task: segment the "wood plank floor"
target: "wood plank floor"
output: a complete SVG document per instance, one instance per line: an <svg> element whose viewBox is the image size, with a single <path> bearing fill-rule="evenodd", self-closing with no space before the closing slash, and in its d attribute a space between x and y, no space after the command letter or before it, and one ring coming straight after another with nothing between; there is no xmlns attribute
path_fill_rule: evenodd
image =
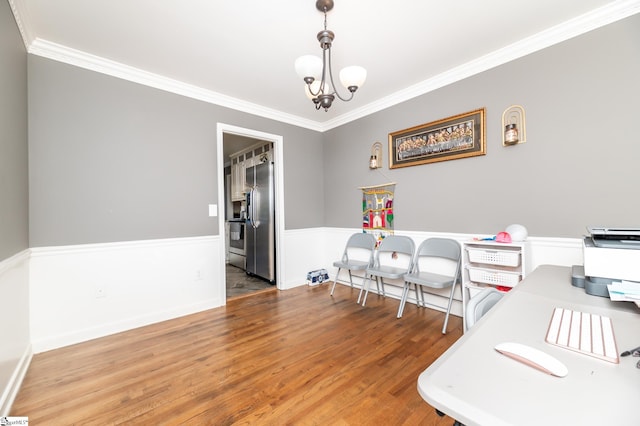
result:
<svg viewBox="0 0 640 426"><path fill-rule="evenodd" d="M460 317L451 317L447 335L440 334L444 313L408 305L402 319L396 319L398 300L370 295L365 308L356 304L357 290L339 284L332 298L329 294L330 284L315 287L304 286L285 291L274 290L232 300L223 307L35 355L12 409L11 416L28 416L31 424L84 425L130 424L203 425L257 424L264 425L452 425L453 419L438 417L432 408L421 399L416 389L418 375L462 334Z"/></svg>

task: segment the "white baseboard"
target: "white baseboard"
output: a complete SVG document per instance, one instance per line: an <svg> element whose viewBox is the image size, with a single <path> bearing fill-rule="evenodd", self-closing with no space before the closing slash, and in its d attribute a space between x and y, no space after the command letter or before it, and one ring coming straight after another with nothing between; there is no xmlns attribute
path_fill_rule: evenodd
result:
<svg viewBox="0 0 640 426"><path fill-rule="evenodd" d="M35 353L75 343L164 320L224 305L222 298L224 283L217 282L220 275L219 248L219 236L42 248L31 249L31 343ZM286 231L284 237L284 279L280 284L280 289L285 290L306 284L306 272L325 267L333 278L337 270L331 266L341 255L348 236L361 229L337 228L309 228ZM580 239L529 238L531 269L543 263L569 266L582 263L582 247ZM447 236L461 241L470 240L474 235L395 231L397 235L408 235L418 244L424 239L434 236ZM433 302L445 309L446 294L432 296ZM458 293L452 313L461 315L460 298ZM399 289L389 287L392 298L399 296Z"/></svg>
<svg viewBox="0 0 640 426"><path fill-rule="evenodd" d="M326 239L327 228L309 228L305 229L291 230L285 232L284 243L286 250L284 254L284 275L286 279L282 284L282 290L289 289L303 285L306 285L306 276L307 272L318 269L325 268L326 250Z"/></svg>
<svg viewBox="0 0 640 426"><path fill-rule="evenodd" d="M188 305L181 305L175 308L170 308L146 313L141 315L122 318L114 318L114 321L97 324L93 324L85 328L75 327L66 332L62 332L58 334L34 340L34 346L36 348L36 353L39 353L75 344L125 331L168 320L200 312L222 306L219 299L216 298Z"/></svg>
<svg viewBox="0 0 640 426"><path fill-rule="evenodd" d="M577 264L583 264L582 253L582 239L530 237L527 239L530 252L527 256L529 264L527 268L529 272L543 264L550 264L564 266L569 266ZM328 269L332 282L337 272L337 268L332 267L333 261L340 259L347 240L352 233L362 232L362 229L336 228L315 229L313 235L299 238L304 241L310 237L323 241L325 258L317 263L316 269L322 267ZM433 237L453 238L461 243L472 239L478 235L464 234L442 233L407 231L395 231L395 235L403 235L411 237L417 246L425 239ZM448 301L449 290L435 291L427 297L427 301L435 305L435 309L446 311L446 305ZM456 289L451 313L458 316L462 316L461 291ZM388 286L389 297L400 298L400 287L402 283L397 283L393 286ZM377 294L373 285L371 291Z"/></svg>
<svg viewBox="0 0 640 426"><path fill-rule="evenodd" d="M11 407L20 389L22 383L32 359L33 353L30 344L25 350L24 354L20 358L9 381L5 386L0 398L0 417L8 416L10 413Z"/></svg>
<svg viewBox="0 0 640 426"><path fill-rule="evenodd" d="M30 251L27 249L7 259L0 261L0 299L2 303L2 319L0 323L0 417L7 415L21 385L32 355L29 331L29 261Z"/></svg>
<svg viewBox="0 0 640 426"><path fill-rule="evenodd" d="M223 305L221 286L225 286L217 278L218 258L225 253L218 253L218 237L186 238L43 248L33 249L30 268L31 280L30 314L32 350L37 353Z"/></svg>

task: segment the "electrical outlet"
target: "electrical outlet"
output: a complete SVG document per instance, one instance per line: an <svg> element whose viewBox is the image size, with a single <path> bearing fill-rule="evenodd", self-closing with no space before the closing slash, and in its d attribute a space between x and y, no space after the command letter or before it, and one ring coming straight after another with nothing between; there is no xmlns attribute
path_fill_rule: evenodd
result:
<svg viewBox="0 0 640 426"><path fill-rule="evenodd" d="M196 281L201 281L203 279L202 272L200 269L195 270L194 279Z"/></svg>

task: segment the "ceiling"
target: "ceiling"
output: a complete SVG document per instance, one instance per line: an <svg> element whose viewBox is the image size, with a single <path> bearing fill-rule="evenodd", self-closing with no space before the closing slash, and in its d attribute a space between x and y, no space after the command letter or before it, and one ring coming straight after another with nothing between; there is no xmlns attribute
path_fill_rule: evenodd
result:
<svg viewBox="0 0 640 426"><path fill-rule="evenodd" d="M346 65L361 65L368 70L367 80L351 102L336 101L329 111L317 111L303 93L303 83L294 71L294 59L305 54L322 54L315 34L323 28L323 16L315 7L315 0L252 1L248 0L9 0L29 52L74 64L237 109L322 131L395 104L640 11L640 0L530 0L515 2L511 0L469 0L443 1L406 0L393 3L380 0L336 0L334 9L328 13L328 29L334 31L333 60L336 73Z"/></svg>
<svg viewBox="0 0 640 426"><path fill-rule="evenodd" d="M263 141L245 136L227 133L223 135L223 161L228 162L230 156L246 149L254 146L262 142L264 145L264 141Z"/></svg>

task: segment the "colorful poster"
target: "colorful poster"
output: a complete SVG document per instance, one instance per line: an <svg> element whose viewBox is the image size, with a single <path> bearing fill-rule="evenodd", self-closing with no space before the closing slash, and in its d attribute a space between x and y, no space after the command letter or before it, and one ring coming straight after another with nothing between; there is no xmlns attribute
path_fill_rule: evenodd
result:
<svg viewBox="0 0 640 426"><path fill-rule="evenodd" d="M372 234L376 237L377 244L388 235L394 234L394 215L393 211L394 205L394 195L395 183L387 184L369 187L362 187L363 232Z"/></svg>

